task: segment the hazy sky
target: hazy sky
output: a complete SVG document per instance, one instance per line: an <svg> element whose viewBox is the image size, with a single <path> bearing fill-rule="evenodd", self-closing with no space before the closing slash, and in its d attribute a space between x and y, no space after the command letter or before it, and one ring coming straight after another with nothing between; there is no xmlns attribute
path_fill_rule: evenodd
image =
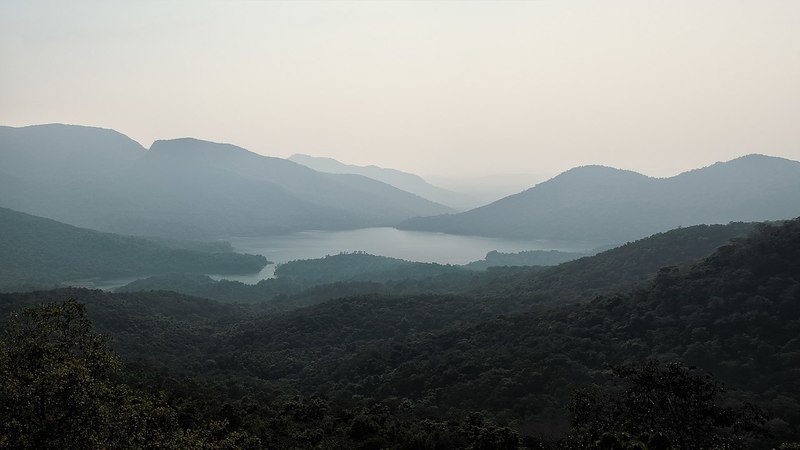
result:
<svg viewBox="0 0 800 450"><path fill-rule="evenodd" d="M237 144L263 154L286 157L296 152L333 157L349 163L382 165L427 174L472 176L508 172L551 172L582 164L605 164L661 176L755 152L800 159L800 1L677 1L387 2L130 2L34 1L0 1L0 124L16 126L57 122L115 128L147 146L155 139L189 136Z"/></svg>

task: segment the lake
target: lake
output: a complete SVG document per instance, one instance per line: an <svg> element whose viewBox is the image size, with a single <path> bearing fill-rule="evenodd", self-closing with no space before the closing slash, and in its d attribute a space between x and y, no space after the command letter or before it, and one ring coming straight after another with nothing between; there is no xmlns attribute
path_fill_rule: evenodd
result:
<svg viewBox="0 0 800 450"><path fill-rule="evenodd" d="M277 264L299 259L319 258L344 252L362 251L372 254L422 262L434 262L444 264L462 264L483 259L488 251L515 252L530 250L547 250L580 251L592 249L593 245L586 243L573 243L542 240L518 240L472 236L463 236L429 232L400 230L388 227L377 227L343 231L309 231L277 236L249 237L235 237L227 238L237 252L262 255ZM274 277L275 264L269 264L260 273L245 275L210 275L215 279L224 279L240 281L249 284L254 284L263 279Z"/></svg>

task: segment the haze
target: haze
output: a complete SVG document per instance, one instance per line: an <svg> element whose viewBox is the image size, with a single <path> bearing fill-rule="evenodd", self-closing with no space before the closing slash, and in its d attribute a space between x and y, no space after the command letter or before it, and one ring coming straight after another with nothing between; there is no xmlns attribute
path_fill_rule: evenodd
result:
<svg viewBox="0 0 800 450"><path fill-rule="evenodd" d="M800 2L432 2L16 2L0 3L0 124L15 126L54 122L99 126L120 130L148 147L153 140L187 136L234 143L265 155L287 157L296 152L335 158L351 164L376 164L427 175L456 177L525 172L551 174L581 164L603 164L662 176L755 152L800 160L800 26Z"/></svg>

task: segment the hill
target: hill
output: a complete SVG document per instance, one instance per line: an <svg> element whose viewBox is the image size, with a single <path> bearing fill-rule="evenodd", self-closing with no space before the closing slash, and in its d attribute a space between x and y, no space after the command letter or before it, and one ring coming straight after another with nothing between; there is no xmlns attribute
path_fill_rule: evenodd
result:
<svg viewBox="0 0 800 450"><path fill-rule="evenodd" d="M29 127L0 129L0 205L79 226L118 233L179 238L213 238L232 235L277 234L310 229L342 229L393 224L410 216L448 212L448 208L364 176L324 174L284 159L262 156L239 147L191 139L156 141L148 151L123 135L111 130L62 125L43 125Z"/></svg>
<svg viewBox="0 0 800 450"><path fill-rule="evenodd" d="M472 270L484 270L490 267L513 266L550 266L557 265L586 256L590 256L596 252L569 252L554 250L530 250L521 252L509 253L494 251L488 252L483 260L474 261L464 265L465 268Z"/></svg>
<svg viewBox="0 0 800 450"><path fill-rule="evenodd" d="M646 360L668 361L681 360L715 374L728 387L717 405L727 411L751 402L768 414L767 429L777 439L742 440L733 448L790 448L800 435L800 390L797 385L800 350L795 334L800 321L800 223L799 219L780 224L759 226L753 234L717 249L712 255L688 267L662 269L656 278L625 291L567 305L534 306L526 291L511 297L437 295L387 296L372 295L343 298L284 313L259 316L256 306L223 305L166 292L112 294L75 289L0 296L0 309L5 310L47 299L86 298L90 314L126 360L129 382L154 391L166 391L171 404L181 408L182 422L190 425L205 420L227 420L228 430L251 433L279 447L302 447L313 441L324 447L393 448L391 438L406 444L397 448L439 448L430 441L438 434L446 443L454 427L492 441L485 448L586 448L565 443L549 447L534 436L557 440L569 432L569 402L575 393L614 389L607 365ZM398 431L411 422L419 424L420 441ZM498 432L506 436L504 445L497 444ZM527 301L528 309L514 309ZM685 443L675 448L697 448ZM759 424L756 410L751 419Z"/></svg>
<svg viewBox="0 0 800 450"><path fill-rule="evenodd" d="M661 267L690 265L713 253L716 249L750 233L756 225L749 223L734 223L728 225L694 226L657 234L598 254L551 267L483 267L484 260L477 269L471 269L476 263L460 266L454 266L414 262L363 253L340 254L317 259L295 261L279 265L276 271L277 278L265 279L254 285L225 280L217 281L202 275L168 274L141 279L119 288L118 292L165 290L227 302L262 303L268 310L291 310L341 297L359 295L393 295L454 294L474 299L503 298L505 311L525 310L535 303L566 303L589 299L597 295L627 289L634 285L654 278ZM557 253L546 258L559 258L567 255ZM476 305L482 305L480 301L471 300ZM533 257L541 261L539 253Z"/></svg>
<svg viewBox="0 0 800 450"><path fill-rule="evenodd" d="M599 166L589 166L574 168L532 188L482 207L458 214L413 218L400 224L397 228L500 237L576 240L603 244L623 242L681 226L742 221L779 220L797 216L800 212L800 162L760 155L751 155L663 179L650 178L634 172Z"/></svg>
<svg viewBox="0 0 800 450"><path fill-rule="evenodd" d="M261 303L264 308L270 310L288 310L355 293L415 293L438 289L450 290L455 282L469 277L471 273L460 266L417 262L357 252L339 254L316 259L290 261L277 266L275 272L276 278L265 279L254 285L248 285L236 281L222 280L217 281L205 275L165 274L137 280L116 289L116 292L169 291L226 302L249 303Z"/></svg>
<svg viewBox="0 0 800 450"><path fill-rule="evenodd" d="M706 259L684 270L664 270L656 279L629 293L597 298L591 302L533 310L511 315L502 312L504 300L484 300L479 314L468 301L457 297L347 298L260 320L240 329L228 344L238 351L231 357L263 379L284 381L306 392L341 398L409 399L417 413L451 417L461 411L477 410L515 421L522 429L566 429L567 419L566 405L573 390L582 385L606 383L606 365L649 359L667 361L680 359L717 375L731 387L731 402L753 401L778 420L770 424L772 431L785 438L800 435L800 418L795 411L800 401L796 372L800 357L794 331L800 322L800 219L778 226L764 226L749 238L723 247ZM290 365L274 364L286 351L293 356Z"/></svg>
<svg viewBox="0 0 800 450"><path fill-rule="evenodd" d="M624 291L636 284L652 280L662 268L689 266L712 254L718 249L750 234L759 224L753 223L733 223L726 225L699 225L671 230L634 241L591 256L581 258L531 273L519 272L486 290L500 296L522 296L544 302L571 302L577 300L590 300L598 295Z"/></svg>
<svg viewBox="0 0 800 450"><path fill-rule="evenodd" d="M374 179L419 196L441 204L446 205L458 210L462 210L475 206L475 200L471 199L468 195L455 192L432 185L421 177L417 175L389 168L384 168L373 165L363 166L344 164L332 158L318 157L302 154L294 154L288 160L304 165L320 172L340 174L353 174L362 175Z"/></svg>
<svg viewBox="0 0 800 450"><path fill-rule="evenodd" d="M170 272L213 273L250 273L259 271L267 262L263 256L240 254L229 251L202 251L179 247L200 247L196 244L160 243L140 238L100 232L68 225L0 207L0 289L8 290L35 287L50 287L67 282L75 282L86 279L101 279L149 275Z"/></svg>

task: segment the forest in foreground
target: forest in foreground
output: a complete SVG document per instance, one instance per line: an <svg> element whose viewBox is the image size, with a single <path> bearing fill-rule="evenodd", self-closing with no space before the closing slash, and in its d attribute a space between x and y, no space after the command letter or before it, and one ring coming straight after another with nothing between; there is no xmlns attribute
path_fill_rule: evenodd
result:
<svg viewBox="0 0 800 450"><path fill-rule="evenodd" d="M592 264L594 256L555 267L547 279L540 269L518 269L501 280L502 289L489 289L491 282L465 293L362 294L330 299L304 307L276 311L259 304L222 303L167 291L112 293L74 288L0 295L0 308L6 317L0 349L0 413L3 417L0 444L7 448L471 448L642 448L659 449L798 448L800 431L800 219L758 227L749 237L736 239L696 262L659 268L651 278L620 279L588 298L578 293L596 275L588 266L571 273L563 266Z"/></svg>

